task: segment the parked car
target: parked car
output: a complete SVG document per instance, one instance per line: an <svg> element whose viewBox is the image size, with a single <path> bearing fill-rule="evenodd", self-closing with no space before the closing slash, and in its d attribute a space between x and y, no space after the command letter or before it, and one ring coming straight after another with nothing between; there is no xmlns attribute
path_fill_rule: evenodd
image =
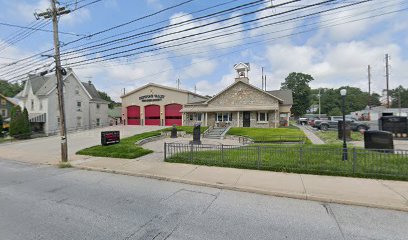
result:
<svg viewBox="0 0 408 240"><path fill-rule="evenodd" d="M304 117L300 117L298 120L298 124L303 125L307 125L308 123L308 118Z"/></svg>
<svg viewBox="0 0 408 240"><path fill-rule="evenodd" d="M321 130L326 131L330 129L338 129L338 122L343 119L338 119L338 117L331 117L329 120L320 122L317 127L317 128ZM351 126L351 130L354 131L368 130L370 127L365 123L358 121L357 121L354 119L346 118L346 121L350 122Z"/></svg>

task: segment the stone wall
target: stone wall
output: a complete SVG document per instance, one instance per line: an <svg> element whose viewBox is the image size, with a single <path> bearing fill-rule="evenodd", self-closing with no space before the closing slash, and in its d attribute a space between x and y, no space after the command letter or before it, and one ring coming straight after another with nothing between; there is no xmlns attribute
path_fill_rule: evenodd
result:
<svg viewBox="0 0 408 240"><path fill-rule="evenodd" d="M266 93L264 93L244 83L239 82L226 91L219 95L209 102L208 106L209 108L223 106L223 107L234 106L234 107L239 106L246 106L244 107L253 106L264 106L266 105L272 108L279 109L279 104L278 100Z"/></svg>

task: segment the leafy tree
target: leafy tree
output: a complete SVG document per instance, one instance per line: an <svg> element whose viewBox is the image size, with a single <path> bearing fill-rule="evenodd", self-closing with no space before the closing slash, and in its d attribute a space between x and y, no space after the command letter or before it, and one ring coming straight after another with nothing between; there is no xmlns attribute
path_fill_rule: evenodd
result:
<svg viewBox="0 0 408 240"><path fill-rule="evenodd" d="M24 108L24 112L23 110L22 112L20 106L16 106L12 108L11 113L10 127L9 131L10 135L16 138L21 139L25 139L30 137L31 135L31 129L28 117L28 112L26 108Z"/></svg>
<svg viewBox="0 0 408 240"><path fill-rule="evenodd" d="M293 94L293 100L294 102L292 107L292 111L295 116L300 116L306 113L309 108L311 104L311 89L309 83L314 80L312 76L307 74L302 73L298 73L292 72L285 78L285 82L281 83L281 89L287 89L292 90Z"/></svg>
<svg viewBox="0 0 408 240"><path fill-rule="evenodd" d="M408 108L408 88L405 88L401 85L396 88L389 91L392 98L392 102L391 107L396 108L400 107L399 106L399 99L402 108Z"/></svg>
<svg viewBox="0 0 408 240"><path fill-rule="evenodd" d="M24 87L23 84L13 83L8 83L10 82L0 80L0 93L7 97L13 97L22 90L23 90Z"/></svg>
<svg viewBox="0 0 408 240"><path fill-rule="evenodd" d="M109 102L108 106L111 110L112 109L114 108L116 103L111 98L106 92L98 91L99 94L102 99Z"/></svg>

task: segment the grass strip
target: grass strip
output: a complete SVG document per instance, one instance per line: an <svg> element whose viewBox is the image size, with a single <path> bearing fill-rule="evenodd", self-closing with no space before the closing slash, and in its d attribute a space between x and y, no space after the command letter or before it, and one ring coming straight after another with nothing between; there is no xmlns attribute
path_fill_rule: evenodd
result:
<svg viewBox="0 0 408 240"><path fill-rule="evenodd" d="M342 161L342 150L341 145L280 145L274 144L262 145L254 145L239 147L233 147L227 146L213 150L198 151L195 149L186 152L172 151L176 153L166 159L167 162L184 163L202 165L249 169L254 169L285 172L291 172L313 174L360 177L402 180L408 180L408 155L401 155L389 153L383 153L356 148L348 148L348 161Z"/></svg>

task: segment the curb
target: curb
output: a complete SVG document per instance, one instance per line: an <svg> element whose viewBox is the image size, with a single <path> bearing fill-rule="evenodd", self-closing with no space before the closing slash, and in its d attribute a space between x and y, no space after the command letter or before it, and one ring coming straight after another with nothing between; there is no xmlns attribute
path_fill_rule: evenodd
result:
<svg viewBox="0 0 408 240"><path fill-rule="evenodd" d="M375 204L349 200L336 199L321 197L310 195L304 194L290 193L270 191L247 187L238 187L229 185L209 183L178 178L164 177L164 176L148 174L129 172L122 170L118 171L104 168L90 167L72 165L73 168L84 170L92 171L96 171L117 174L139 177L142 177L159 180L194 185L228 190L235 191L251 193L266 195L277 197L282 197L302 200L315 201L319 202L340 204L373 208L406 212L408 212L408 206L404 207L397 207L389 205Z"/></svg>

